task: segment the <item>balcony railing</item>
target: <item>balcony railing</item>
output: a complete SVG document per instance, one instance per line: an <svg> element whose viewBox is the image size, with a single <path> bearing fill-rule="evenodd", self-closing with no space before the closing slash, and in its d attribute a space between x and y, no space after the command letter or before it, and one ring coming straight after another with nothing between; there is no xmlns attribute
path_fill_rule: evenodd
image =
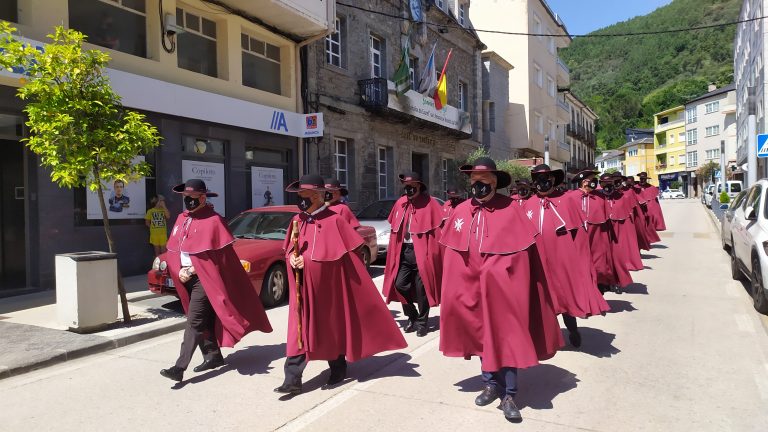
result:
<svg viewBox="0 0 768 432"><path fill-rule="evenodd" d="M386 78L372 78L358 81L358 84L360 92L361 104L364 108L375 111L387 108L389 100L388 99L388 84Z"/></svg>
<svg viewBox="0 0 768 432"><path fill-rule="evenodd" d="M568 66L563 62L561 58L558 57L557 59L557 63L558 65L565 73L570 74L570 71Z"/></svg>

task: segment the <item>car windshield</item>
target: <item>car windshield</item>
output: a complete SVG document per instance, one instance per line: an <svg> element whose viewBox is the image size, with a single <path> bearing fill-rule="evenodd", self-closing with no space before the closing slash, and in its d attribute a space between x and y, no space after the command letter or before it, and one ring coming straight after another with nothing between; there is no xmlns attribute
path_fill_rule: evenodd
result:
<svg viewBox="0 0 768 432"><path fill-rule="evenodd" d="M730 184L730 191L733 193L737 193L741 191L741 185L738 183L734 183Z"/></svg>
<svg viewBox="0 0 768 432"><path fill-rule="evenodd" d="M237 216L229 222L229 227L235 238L279 240L284 240L287 232L287 229L294 214L290 212L244 212Z"/></svg>
<svg viewBox="0 0 768 432"><path fill-rule="evenodd" d="M381 200L383 201L378 201L371 204L366 207L357 214L358 219L378 220L382 220L387 219L394 205L395 201L393 200Z"/></svg>

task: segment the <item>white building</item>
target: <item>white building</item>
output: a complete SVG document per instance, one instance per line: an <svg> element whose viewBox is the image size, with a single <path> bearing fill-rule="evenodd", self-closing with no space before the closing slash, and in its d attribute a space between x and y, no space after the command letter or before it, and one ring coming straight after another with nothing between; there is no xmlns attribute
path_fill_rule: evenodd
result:
<svg viewBox="0 0 768 432"><path fill-rule="evenodd" d="M614 169L622 173L624 172L623 162L624 160L624 151L620 150L611 150L607 151L604 151L600 156L595 159L595 168L602 173L606 172L607 170Z"/></svg>

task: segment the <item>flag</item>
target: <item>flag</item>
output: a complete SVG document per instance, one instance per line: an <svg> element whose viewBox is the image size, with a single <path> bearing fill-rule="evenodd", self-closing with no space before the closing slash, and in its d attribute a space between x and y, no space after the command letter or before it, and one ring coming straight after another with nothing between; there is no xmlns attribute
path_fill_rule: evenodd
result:
<svg viewBox="0 0 768 432"><path fill-rule="evenodd" d="M425 96L431 97L433 94L437 85L436 75L435 58L436 43L434 44L430 57L427 62L420 78L418 91Z"/></svg>
<svg viewBox="0 0 768 432"><path fill-rule="evenodd" d="M452 48L448 54L443 68L435 91L433 97L435 104L435 108L440 111L447 103L447 92L446 73L446 69L452 53Z"/></svg>
<svg viewBox="0 0 768 432"><path fill-rule="evenodd" d="M398 97L403 95L411 88L410 71L410 65L409 46L410 34L403 48L401 61L393 77L396 92Z"/></svg>
<svg viewBox="0 0 768 432"><path fill-rule="evenodd" d="M422 7L421 0L409 0L410 8L413 21L420 22L424 21L424 17L422 11Z"/></svg>

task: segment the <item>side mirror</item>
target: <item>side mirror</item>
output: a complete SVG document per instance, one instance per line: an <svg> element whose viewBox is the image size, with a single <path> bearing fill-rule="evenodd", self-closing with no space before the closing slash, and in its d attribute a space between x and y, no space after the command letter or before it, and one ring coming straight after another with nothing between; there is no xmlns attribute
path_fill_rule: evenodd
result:
<svg viewBox="0 0 768 432"><path fill-rule="evenodd" d="M755 213L754 207L749 207L745 209L745 218L748 220L755 220L757 219Z"/></svg>

